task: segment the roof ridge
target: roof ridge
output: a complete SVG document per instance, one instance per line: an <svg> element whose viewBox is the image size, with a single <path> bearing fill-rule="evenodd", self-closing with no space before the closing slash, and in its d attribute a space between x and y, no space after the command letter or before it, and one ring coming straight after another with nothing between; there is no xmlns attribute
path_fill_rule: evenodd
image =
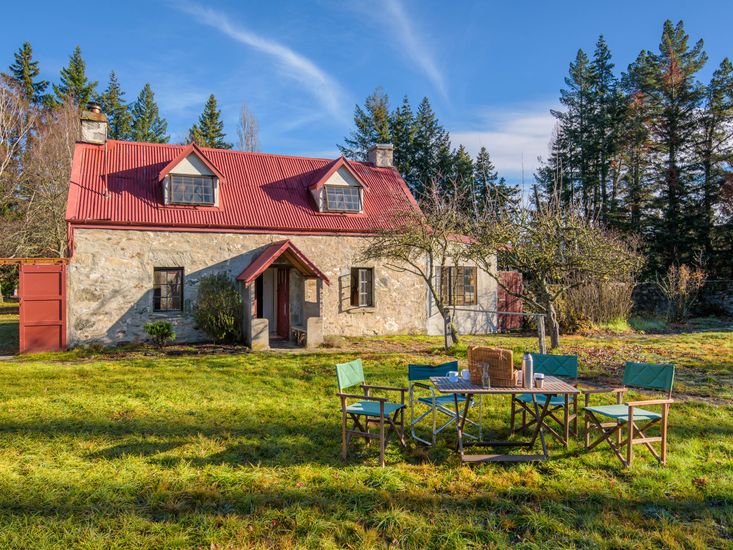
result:
<svg viewBox="0 0 733 550"><path fill-rule="evenodd" d="M244 151L232 149L227 149L196 146L203 151L212 151L231 154L250 156L284 157L305 160L315 160L332 162L338 160L341 156L335 158L308 156L279 153L271 153L259 151ZM173 148L182 149L191 145L188 144L154 143L146 142L107 139L107 143L126 145L145 146L155 148ZM369 165L370 163L361 161L349 160L349 162ZM97 148L102 148L104 145L96 145Z"/></svg>

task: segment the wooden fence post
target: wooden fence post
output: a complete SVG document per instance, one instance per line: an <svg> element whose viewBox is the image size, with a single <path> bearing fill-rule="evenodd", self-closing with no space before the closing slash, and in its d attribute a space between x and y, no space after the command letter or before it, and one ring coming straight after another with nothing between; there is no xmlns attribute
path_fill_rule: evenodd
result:
<svg viewBox="0 0 733 550"><path fill-rule="evenodd" d="M539 351L542 355L546 353L545 332L544 315L538 314L536 317L537 330L538 334L539 346Z"/></svg>

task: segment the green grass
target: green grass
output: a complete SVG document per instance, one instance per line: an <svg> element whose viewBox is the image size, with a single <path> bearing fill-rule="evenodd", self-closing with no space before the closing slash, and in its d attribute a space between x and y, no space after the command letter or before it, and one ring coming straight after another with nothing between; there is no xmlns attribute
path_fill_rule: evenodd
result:
<svg viewBox="0 0 733 550"><path fill-rule="evenodd" d="M362 356L370 383L405 384L405 364L412 361L438 362L446 357L435 337L397 337L348 341L347 349L301 354L266 353L170 356L142 351L94 356L84 351L23 357L0 362L0 548L261 547L363 547L460 548L517 546L524 548L707 548L732 546L733 527L733 333L720 333L563 339L563 352L580 353L582 376L598 381L617 377L624 359L673 359L679 366L679 401L672 410L668 467L661 468L639 448L634 468L626 471L607 448L585 454L577 444L568 452L552 443L551 460L542 464L461 466L451 448L453 434L448 429L435 450L409 444L407 451L390 444L385 469L377 468L377 448L356 444L348 462L339 460L340 423L333 364L357 356ZM533 338L500 336L466 339L453 351L463 361L469 343L509 346L517 351L537 348ZM508 400L496 397L489 400L488 428L505 429L508 418Z"/></svg>
<svg viewBox="0 0 733 550"><path fill-rule="evenodd" d="M0 355L8 355L17 353L18 349L18 314L0 314Z"/></svg>
<svg viewBox="0 0 733 550"><path fill-rule="evenodd" d="M0 315L7 313L17 313L19 305L17 301L8 301L0 300Z"/></svg>

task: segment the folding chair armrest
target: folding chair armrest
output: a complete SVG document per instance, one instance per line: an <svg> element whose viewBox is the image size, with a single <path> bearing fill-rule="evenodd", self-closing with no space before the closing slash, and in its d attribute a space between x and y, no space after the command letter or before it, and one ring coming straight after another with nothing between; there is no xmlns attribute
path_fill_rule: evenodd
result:
<svg viewBox="0 0 733 550"><path fill-rule="evenodd" d="M647 400L633 401L625 402L624 405L632 407L643 406L658 405L671 404L675 401L672 399L653 399L651 400Z"/></svg>
<svg viewBox="0 0 733 550"><path fill-rule="evenodd" d="M424 389L429 390L434 393L434 387L430 385L419 382L414 382L410 384L413 387L419 387Z"/></svg>
<svg viewBox="0 0 733 550"><path fill-rule="evenodd" d="M343 399L352 399L374 401L379 402L383 402L387 403L388 399L384 397L371 396L367 396L359 394L353 394L337 393L337 397L338 396Z"/></svg>
<svg viewBox="0 0 733 550"><path fill-rule="evenodd" d="M405 392L409 389L405 387L393 387L387 386L369 385L363 384L365 385L360 386L365 389L370 389L384 391L396 391Z"/></svg>
<svg viewBox="0 0 733 550"><path fill-rule="evenodd" d="M624 393L628 390L625 388L603 388L591 386L592 387L582 387L578 386L578 388L582 394L590 394L613 393L615 394Z"/></svg>

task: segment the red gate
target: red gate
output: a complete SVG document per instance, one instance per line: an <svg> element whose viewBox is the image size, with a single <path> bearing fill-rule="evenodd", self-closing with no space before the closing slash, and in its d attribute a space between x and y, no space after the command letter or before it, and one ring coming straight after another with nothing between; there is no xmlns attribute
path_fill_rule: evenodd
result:
<svg viewBox="0 0 733 550"><path fill-rule="evenodd" d="M19 272L20 336L20 353L30 353L48 351L60 351L66 349L66 265L62 263L21 263Z"/></svg>
<svg viewBox="0 0 733 550"><path fill-rule="evenodd" d="M502 286L498 286L497 309L500 312L506 312L521 313L523 310L523 303L521 299L509 293ZM521 293L523 288L522 274L515 271L499 271L498 275L501 282L506 288L515 293ZM498 314L498 331L516 330L522 327L522 315L506 315Z"/></svg>

